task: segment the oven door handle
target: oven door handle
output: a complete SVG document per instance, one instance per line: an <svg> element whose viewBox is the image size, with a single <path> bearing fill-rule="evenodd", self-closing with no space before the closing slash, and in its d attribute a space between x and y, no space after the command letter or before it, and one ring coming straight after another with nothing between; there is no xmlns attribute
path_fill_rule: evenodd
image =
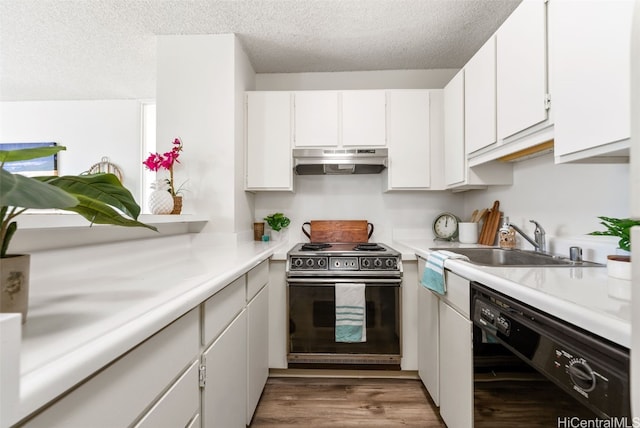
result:
<svg viewBox="0 0 640 428"><path fill-rule="evenodd" d="M402 278L369 278L365 279L359 278L316 278L291 278L287 280L288 285L297 285L295 284L307 285L312 284L322 286L330 286L336 283L354 283L377 284L388 284L394 286L398 286L402 283Z"/></svg>

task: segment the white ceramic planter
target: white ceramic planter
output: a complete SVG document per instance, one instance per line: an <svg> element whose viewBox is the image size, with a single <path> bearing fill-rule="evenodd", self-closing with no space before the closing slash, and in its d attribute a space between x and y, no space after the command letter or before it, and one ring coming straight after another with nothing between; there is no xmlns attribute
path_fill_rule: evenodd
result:
<svg viewBox="0 0 640 428"><path fill-rule="evenodd" d="M614 278L626 280L631 280L631 275L632 265L629 256L613 256L608 256L607 263L607 268L609 276Z"/></svg>
<svg viewBox="0 0 640 428"><path fill-rule="evenodd" d="M29 287L30 255L11 255L5 258L0 258L0 312L9 313L21 313L22 317L22 323L26 322L28 306Z"/></svg>

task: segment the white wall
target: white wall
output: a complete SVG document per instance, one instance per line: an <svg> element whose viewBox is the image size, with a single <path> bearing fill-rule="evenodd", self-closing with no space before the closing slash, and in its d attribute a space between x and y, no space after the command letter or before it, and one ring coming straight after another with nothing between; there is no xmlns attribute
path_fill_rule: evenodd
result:
<svg viewBox="0 0 640 428"><path fill-rule="evenodd" d="M240 195L238 177L243 170L241 157L243 137L239 133L243 116L237 103L242 91L253 87L253 71L246 56L232 34L220 35L186 36L158 36L157 111L157 132L158 150L162 150L161 144L166 143L168 147L175 137L179 136L185 145L180 165L174 172L177 182L187 181L187 191L184 198L185 211L208 215L210 220L204 232L236 232L250 225L236 226L237 219L251 218L252 213L244 212L252 205L246 201L241 206L241 212L237 212L238 205L236 201ZM248 197L241 193L243 199Z"/></svg>
<svg viewBox="0 0 640 428"><path fill-rule="evenodd" d="M374 71L340 72L330 73L322 72L300 73L280 73L260 74L256 75L256 90L337 90L360 89L441 89L448 83L458 70L454 69L437 69L435 70L390 70Z"/></svg>
<svg viewBox="0 0 640 428"><path fill-rule="evenodd" d="M532 233L535 227L528 220L533 219L541 223L548 235L563 238L580 237L592 231L603 230L596 216L629 217L629 164L553 164L553 154L548 154L540 157L515 163L513 172L514 178L513 185L492 187L484 191L469 191L465 196L465 211L470 212L477 208L489 208L495 200L499 200L501 209L510 220L525 231ZM603 240L600 236L588 239ZM532 248L526 244L524 248Z"/></svg>
<svg viewBox="0 0 640 428"><path fill-rule="evenodd" d="M255 79L256 75L251 64L238 39L235 39L235 46L235 157L235 231L239 233L246 232L253 238L252 230L253 226L255 206L254 203L254 194L244 191L246 173L245 154L246 147L245 140L245 91L255 89Z"/></svg>
<svg viewBox="0 0 640 428"><path fill-rule="evenodd" d="M98 162L105 156L120 167L124 175L123 183L131 192L139 203L141 196L141 104L138 100L93 100L89 101L40 101L6 102L0 103L0 142L35 142L53 141L68 148L59 154L59 175L82 173Z"/></svg>
<svg viewBox="0 0 640 428"><path fill-rule="evenodd" d="M255 199L256 217L260 219L275 212L284 212L292 221L289 233L289 240L293 242L305 242L309 240L301 233L301 226L305 221L331 219L337 220L366 219L375 226L373 241L390 242L394 230L413 230L417 232L431 229L433 218L441 211L461 212L463 208L463 197L446 192L382 192L382 174L371 175L301 176L294 177L296 193L278 192L258 192Z"/></svg>

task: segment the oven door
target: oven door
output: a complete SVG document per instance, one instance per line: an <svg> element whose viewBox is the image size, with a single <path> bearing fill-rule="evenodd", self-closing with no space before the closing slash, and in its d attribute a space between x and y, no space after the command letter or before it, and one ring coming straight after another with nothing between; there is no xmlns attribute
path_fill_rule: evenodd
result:
<svg viewBox="0 0 640 428"><path fill-rule="evenodd" d="M390 279L322 278L304 278L296 279L288 278L288 309L289 313L288 350L288 362L290 368L303 367L308 368L315 367L348 368L376 368L399 369L401 354L401 279L397 278ZM366 317L366 341L361 343L351 343L335 342L335 286L336 282L365 283Z"/></svg>

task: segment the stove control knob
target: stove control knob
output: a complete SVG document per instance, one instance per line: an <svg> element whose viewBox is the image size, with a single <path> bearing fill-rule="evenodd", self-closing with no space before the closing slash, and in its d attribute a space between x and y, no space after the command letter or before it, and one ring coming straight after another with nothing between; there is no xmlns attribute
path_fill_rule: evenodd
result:
<svg viewBox="0 0 640 428"><path fill-rule="evenodd" d="M306 264L308 267L312 267L314 264L314 260L310 258L306 260Z"/></svg>
<svg viewBox="0 0 640 428"><path fill-rule="evenodd" d="M293 265L296 267L302 267L303 263L303 260L299 258L293 260Z"/></svg>
<svg viewBox="0 0 640 428"><path fill-rule="evenodd" d="M374 266L377 267L381 267L382 265L382 261L378 258L377 257L374 261Z"/></svg>
<svg viewBox="0 0 640 428"><path fill-rule="evenodd" d="M367 258L363 258L362 261L362 266L366 268L369 268L371 265L371 260Z"/></svg>
<svg viewBox="0 0 640 428"><path fill-rule="evenodd" d="M586 392L592 391L596 385L596 379L593 371L584 359L580 358L569 361L568 371L570 379L574 385Z"/></svg>
<svg viewBox="0 0 640 428"><path fill-rule="evenodd" d="M385 264L387 268L391 268L394 267L394 263L395 264L393 259L390 258L385 260Z"/></svg>
<svg viewBox="0 0 640 428"><path fill-rule="evenodd" d="M318 259L317 263L319 267L324 267L325 265L325 259L319 258L321 259Z"/></svg>

